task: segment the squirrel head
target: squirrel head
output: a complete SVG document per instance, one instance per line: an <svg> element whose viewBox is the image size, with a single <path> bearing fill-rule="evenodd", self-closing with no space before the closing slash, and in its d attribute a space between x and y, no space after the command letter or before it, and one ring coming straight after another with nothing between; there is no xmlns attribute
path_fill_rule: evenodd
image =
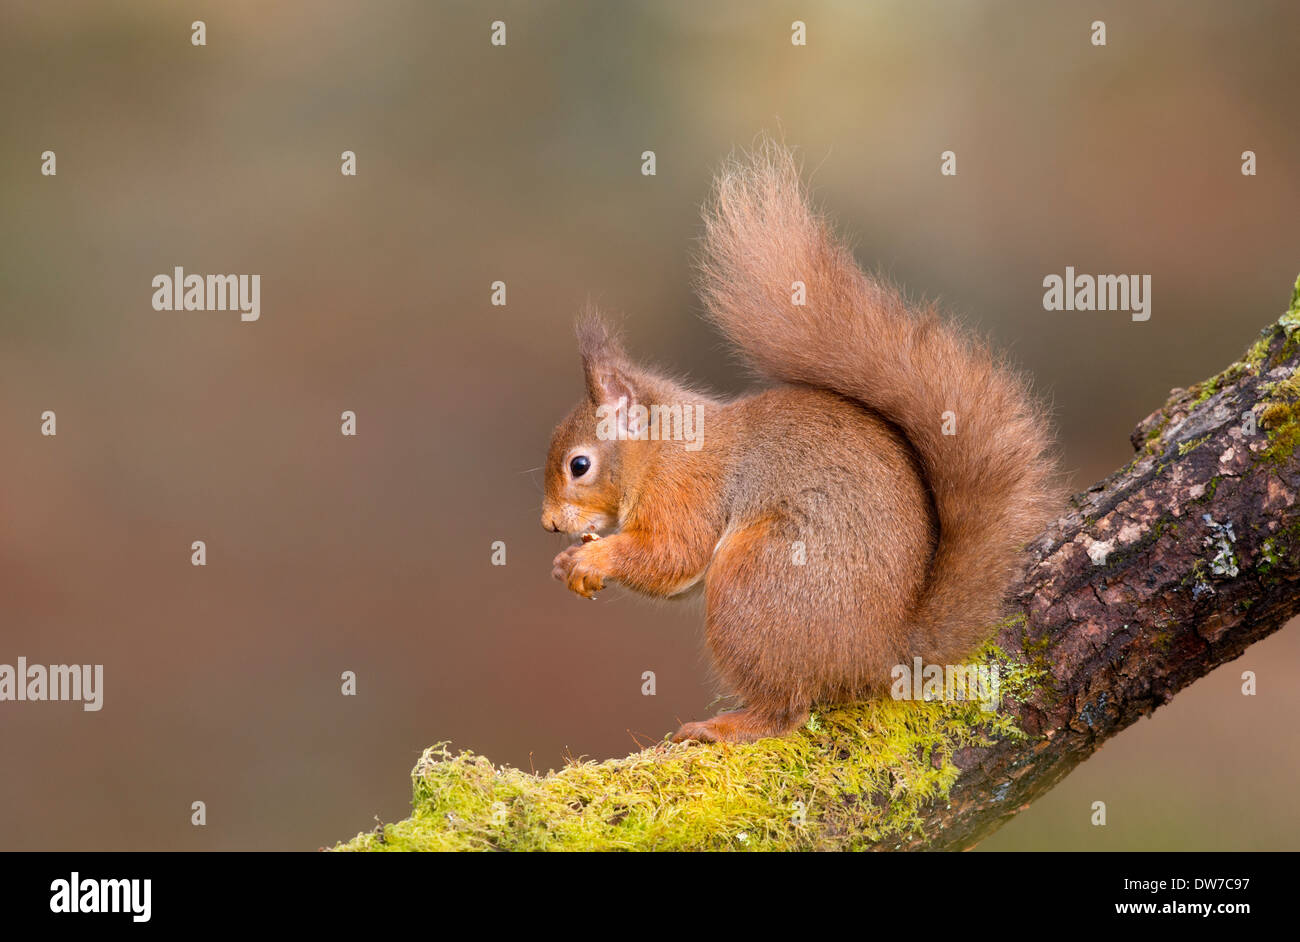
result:
<svg viewBox="0 0 1300 942"><path fill-rule="evenodd" d="M577 332L587 395L556 428L551 441L545 469L545 492L541 522L545 529L575 535L612 528L619 523L621 502L627 490L628 448L641 443L629 440L629 412L638 401L638 371L631 365L618 341L600 317L590 310L578 321Z"/></svg>

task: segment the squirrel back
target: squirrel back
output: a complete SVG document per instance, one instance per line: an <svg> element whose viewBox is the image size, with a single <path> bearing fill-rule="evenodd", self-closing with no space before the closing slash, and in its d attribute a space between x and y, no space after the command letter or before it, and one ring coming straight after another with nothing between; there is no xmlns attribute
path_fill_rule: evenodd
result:
<svg viewBox="0 0 1300 942"><path fill-rule="evenodd" d="M828 389L864 404L898 426L915 450L938 517L938 540L923 590L908 622L911 652L931 663L956 664L985 639L1001 614L1004 595L1018 573L1024 546L1049 522L1060 499L1046 418L1022 377L1007 367L985 344L939 316L932 304L914 310L894 288L862 272L849 249L837 241L827 220L812 211L791 153L767 140L747 159L733 160L719 176L706 218L704 249L699 264L701 294L710 317L760 374L776 381ZM795 282L805 285L806 304L791 303Z"/></svg>

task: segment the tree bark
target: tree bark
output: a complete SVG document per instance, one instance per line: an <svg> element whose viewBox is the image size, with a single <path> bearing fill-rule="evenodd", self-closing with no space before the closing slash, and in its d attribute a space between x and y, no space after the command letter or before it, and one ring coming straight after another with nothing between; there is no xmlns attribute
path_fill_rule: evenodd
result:
<svg viewBox="0 0 1300 942"><path fill-rule="evenodd" d="M1167 404L1142 421L1129 438L1140 454L1133 463L1071 499L1072 509L1035 543L1026 575L1014 595L1026 622L1005 628L997 640L1004 650L1043 657L1050 669L1050 683L1028 703L1008 705L1025 731L1040 738L963 750L953 758L961 773L948 801L925 816L925 834L886 846L916 849L968 849L1053 786L1108 739L1170 700L1177 692L1274 631L1300 611L1300 513L1296 505L1300 466L1292 450L1297 439L1296 370L1300 306L1294 298L1290 312L1266 331L1244 360L1190 390L1174 389Z"/></svg>

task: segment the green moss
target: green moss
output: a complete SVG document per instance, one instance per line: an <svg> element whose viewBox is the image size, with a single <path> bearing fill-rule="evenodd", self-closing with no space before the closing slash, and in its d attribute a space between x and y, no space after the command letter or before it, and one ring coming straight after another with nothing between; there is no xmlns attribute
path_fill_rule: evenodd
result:
<svg viewBox="0 0 1300 942"><path fill-rule="evenodd" d="M1275 326L1275 330L1280 330L1285 337L1277 353L1269 359L1267 365L1270 369L1292 360L1300 346L1300 292L1300 279L1297 279L1297 288L1293 288L1291 301L1287 311L1281 316ZM1275 334L1271 331L1267 338L1270 342Z"/></svg>
<svg viewBox="0 0 1300 942"><path fill-rule="evenodd" d="M1261 385L1261 391L1269 400L1282 401L1294 401L1300 397L1300 377L1294 373L1285 379Z"/></svg>
<svg viewBox="0 0 1300 942"><path fill-rule="evenodd" d="M1261 453L1263 459L1273 464L1282 464L1290 460L1296 448L1300 443L1300 410L1295 402L1270 402L1260 414L1259 423L1266 431L1270 443Z"/></svg>
<svg viewBox="0 0 1300 942"><path fill-rule="evenodd" d="M1300 276L1298 276L1294 286L1290 304L1287 312L1283 317L1281 322L1285 326L1300 327Z"/></svg>
<svg viewBox="0 0 1300 942"><path fill-rule="evenodd" d="M1274 357L1271 365L1277 365L1291 360L1300 346L1300 332L1292 331L1287 333L1286 337L1276 357Z"/></svg>
<svg viewBox="0 0 1300 942"><path fill-rule="evenodd" d="M1296 408L1294 403L1273 402L1267 405L1260 415L1259 422L1266 430L1275 431L1281 429L1295 421L1296 413Z"/></svg>
<svg viewBox="0 0 1300 942"><path fill-rule="evenodd" d="M1146 433L1144 452L1148 455L1153 455L1158 452L1160 440L1170 421L1167 411L1162 411L1159 421Z"/></svg>
<svg viewBox="0 0 1300 942"><path fill-rule="evenodd" d="M1300 555L1300 522L1293 524L1266 538L1262 543L1259 558L1255 565L1256 571L1266 584L1276 584L1277 577L1270 578L1270 573L1280 566L1294 568Z"/></svg>
<svg viewBox="0 0 1300 942"><path fill-rule="evenodd" d="M1268 537L1264 541L1261 548L1260 559L1256 566L1257 571L1262 575L1266 575L1283 559L1281 547L1275 537Z"/></svg>
<svg viewBox="0 0 1300 942"><path fill-rule="evenodd" d="M1300 371L1293 370L1287 377L1261 385L1263 407L1258 419L1260 425L1267 433L1268 445L1261 453L1262 460L1274 464L1282 464L1290 460L1300 442ZM1276 336L1276 331L1281 330L1285 336L1280 355L1272 359L1279 365L1290 360L1300 342L1300 279L1297 280L1288 311L1279 320L1270 334L1270 339Z"/></svg>
<svg viewBox="0 0 1300 942"><path fill-rule="evenodd" d="M413 772L414 796L412 817L337 846L338 850L652 850L719 849L750 850L843 848L917 833L927 807L945 800L959 773L951 758L958 749L1024 736L1008 713L984 710L974 701L913 702L885 699L819 710L805 727L787 737L746 745L659 745L619 760L574 763L543 776L494 765L482 756L449 750L444 742L427 750ZM1001 695L1019 701L1029 698L1045 679L1045 670L1012 658L990 642L971 662L998 665Z"/></svg>
<svg viewBox="0 0 1300 942"><path fill-rule="evenodd" d="M1178 444L1178 453L1180 457L1184 456L1190 453L1210 439L1211 435L1208 433L1196 439Z"/></svg>
<svg viewBox="0 0 1300 942"><path fill-rule="evenodd" d="M1247 351L1240 363L1256 371L1264 361L1271 345L1272 330L1266 329L1261 336Z"/></svg>
<svg viewBox="0 0 1300 942"><path fill-rule="evenodd" d="M1194 395L1193 405L1197 405L1206 401L1218 392L1220 384L1225 378L1226 370L1225 372L1194 386L1189 390L1189 394Z"/></svg>

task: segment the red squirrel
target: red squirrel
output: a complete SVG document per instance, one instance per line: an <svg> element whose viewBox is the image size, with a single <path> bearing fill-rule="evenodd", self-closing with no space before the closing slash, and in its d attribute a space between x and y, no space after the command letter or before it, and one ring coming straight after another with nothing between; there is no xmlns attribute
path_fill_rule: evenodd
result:
<svg viewBox="0 0 1300 942"><path fill-rule="evenodd" d="M716 669L744 707L680 727L673 740L748 742L788 733L806 722L811 706L886 694L895 664L960 664L992 630L1027 543L1050 520L1060 499L1047 420L1024 379L979 341L940 317L933 305L912 306L892 287L864 273L823 216L813 212L794 159L785 148L767 140L750 155L731 160L715 182L697 271L708 316L771 387L733 399L712 396L634 364L600 316L590 312L579 321L578 336L587 396L554 431L545 468L544 528L585 538L555 557L553 575L588 599L610 580L651 596L673 597L701 583L707 604L706 636ZM651 427L650 410L675 432L678 408L695 421L695 442Z"/></svg>

